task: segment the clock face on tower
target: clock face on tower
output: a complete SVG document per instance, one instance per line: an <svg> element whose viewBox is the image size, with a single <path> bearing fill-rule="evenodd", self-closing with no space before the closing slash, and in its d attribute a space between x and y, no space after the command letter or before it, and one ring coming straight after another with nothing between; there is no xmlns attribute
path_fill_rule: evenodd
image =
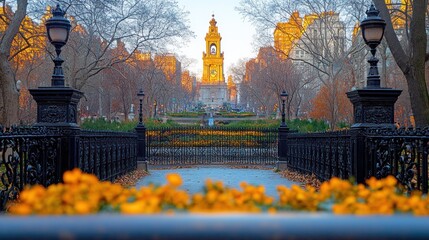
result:
<svg viewBox="0 0 429 240"><path fill-rule="evenodd" d="M214 68L212 71L211 69L210 76L212 77L216 77L217 73L217 72Z"/></svg>
<svg viewBox="0 0 429 240"><path fill-rule="evenodd" d="M210 46L210 53L213 55L217 54L216 53L216 49L217 51L216 46L217 45L213 44Z"/></svg>

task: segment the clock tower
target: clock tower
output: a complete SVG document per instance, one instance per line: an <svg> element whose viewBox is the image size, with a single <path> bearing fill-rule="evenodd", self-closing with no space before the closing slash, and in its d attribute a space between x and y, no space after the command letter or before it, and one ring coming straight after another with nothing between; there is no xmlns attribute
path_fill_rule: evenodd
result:
<svg viewBox="0 0 429 240"><path fill-rule="evenodd" d="M208 107L213 108L221 107L223 103L228 101L227 96L227 86L225 82L223 67L224 55L221 51L221 41L222 39L218 31L217 23L213 14L210 23L209 21L210 26L205 38L206 44L206 50L203 54L203 73L201 86L200 91L200 101Z"/></svg>

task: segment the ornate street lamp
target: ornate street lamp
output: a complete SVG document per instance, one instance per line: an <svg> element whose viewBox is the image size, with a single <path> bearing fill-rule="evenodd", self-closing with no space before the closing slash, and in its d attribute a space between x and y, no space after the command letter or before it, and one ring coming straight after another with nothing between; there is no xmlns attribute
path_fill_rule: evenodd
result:
<svg viewBox="0 0 429 240"><path fill-rule="evenodd" d="M141 126L143 125L143 116L142 111L143 99L145 95L143 91L143 89L140 89L138 93L137 94L138 98L139 96L139 121L138 125Z"/></svg>
<svg viewBox="0 0 429 240"><path fill-rule="evenodd" d="M369 72L367 78L367 88L380 88L380 78L377 65L379 60L375 56L376 51L376 47L379 45L383 38L386 24L384 20L379 16L379 10L376 9L372 3L370 9L366 11L367 16L368 17L361 22L360 26L362 33L363 38L366 44L370 47L372 56L368 61L370 67Z"/></svg>
<svg viewBox="0 0 429 240"><path fill-rule="evenodd" d="M143 99L145 95L142 88L141 87L137 95L139 98L139 122L135 129L137 134L137 162L138 168L141 168L147 171L146 150L146 129L143 123L143 113L142 115L143 109Z"/></svg>
<svg viewBox="0 0 429 240"><path fill-rule="evenodd" d="M54 45L57 56L53 61L55 65L54 71L52 76L51 85L53 87L65 87L64 80L64 75L63 70L61 65L64 62L59 56L61 52L61 48L65 45L68 40L71 26L70 21L64 17L65 13L60 7L59 3L52 11L53 16L46 21L46 26L48 38L51 44Z"/></svg>
<svg viewBox="0 0 429 240"><path fill-rule="evenodd" d="M285 102L288 96L287 92L283 90L281 94L280 95L282 102L282 118L280 127L287 127L285 120Z"/></svg>
<svg viewBox="0 0 429 240"><path fill-rule="evenodd" d="M380 43L382 41L386 24L384 20L379 16L379 12L372 4L370 8L367 12L366 10L367 16L360 24L363 38L366 44L370 47L372 56L368 60L370 67L367 78L367 85L362 89L354 89L346 94L353 105L353 112L354 122L351 128L361 129L366 128L394 128L394 105L401 93L401 90L382 87L380 85L380 78L377 66L378 60L375 56L376 48ZM358 182L364 181L364 174L358 173L356 177Z"/></svg>

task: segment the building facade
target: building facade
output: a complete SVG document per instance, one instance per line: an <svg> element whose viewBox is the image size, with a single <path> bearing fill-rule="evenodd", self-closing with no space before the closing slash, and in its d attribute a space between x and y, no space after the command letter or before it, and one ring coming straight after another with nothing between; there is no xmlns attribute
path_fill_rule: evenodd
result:
<svg viewBox="0 0 429 240"><path fill-rule="evenodd" d="M338 13L332 11L317 13L307 14L301 17L299 12L295 11L290 17L287 22L278 23L274 33L274 46L280 57L290 59L305 79L314 79L303 85L302 94L310 96L318 92L323 83L332 81L329 78L335 75L339 71L346 47L346 25L341 19Z"/></svg>
<svg viewBox="0 0 429 240"><path fill-rule="evenodd" d="M160 55L156 55L154 59L155 64L156 68L162 70L167 79L178 86L182 85L181 84L182 71L181 66L181 62L172 54L164 54Z"/></svg>
<svg viewBox="0 0 429 240"><path fill-rule="evenodd" d="M280 57L290 59L298 66L305 66L306 63L319 68L326 61L332 62L340 56L344 54L345 49L346 27L344 22L340 18L338 13L332 12L327 12L308 14L301 17L299 12L295 11L287 22L278 23L274 32L274 48L280 53Z"/></svg>
<svg viewBox="0 0 429 240"><path fill-rule="evenodd" d="M228 93L227 84L225 83L224 70L224 54L221 50L221 41L222 39L218 30L217 23L213 14L212 16L209 28L205 38L206 44L206 50L203 54L203 71L202 80L199 91L199 101L203 103L207 108L211 108L213 109L221 107L224 103L228 101Z"/></svg>
<svg viewBox="0 0 429 240"><path fill-rule="evenodd" d="M237 104L237 87L233 80L233 76L231 75L228 76L228 81L227 85L228 89L228 100L235 108Z"/></svg>

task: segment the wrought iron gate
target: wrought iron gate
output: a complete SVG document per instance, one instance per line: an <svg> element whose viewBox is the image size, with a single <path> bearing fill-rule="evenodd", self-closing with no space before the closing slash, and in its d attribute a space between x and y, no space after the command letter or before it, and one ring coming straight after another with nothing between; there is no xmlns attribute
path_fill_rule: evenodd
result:
<svg viewBox="0 0 429 240"><path fill-rule="evenodd" d="M150 164L155 165L194 165L217 164L252 164L273 165L277 160L277 147L278 133L277 129L251 128L226 128L212 127L208 128L198 127L176 127L172 128L168 128L148 129L146 136L146 156Z"/></svg>

